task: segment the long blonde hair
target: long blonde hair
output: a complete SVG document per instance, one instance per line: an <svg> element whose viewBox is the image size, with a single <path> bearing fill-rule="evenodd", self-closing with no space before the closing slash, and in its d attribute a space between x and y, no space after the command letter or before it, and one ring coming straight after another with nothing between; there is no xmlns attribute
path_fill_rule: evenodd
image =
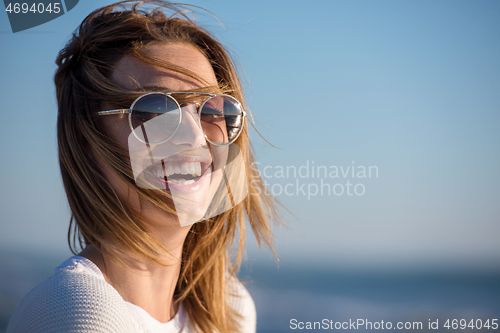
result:
<svg viewBox="0 0 500 333"><path fill-rule="evenodd" d="M196 74L150 57L144 51L144 47L156 43L188 43L198 48L212 64L220 89L245 104L245 99L235 67L229 55L220 43L186 14L183 8L161 1L148 2L125 1L93 11L82 23L66 46L60 52L56 61L58 68L55 77L59 113L57 125L60 169L72 215L68 236L70 247L74 253L78 242L80 247L91 244L110 255L125 251L158 262L158 256L166 251L146 229L139 215L122 202L100 170L97 159L101 159L133 190L160 209L171 211L161 194L135 186L127 153L106 134L96 114L104 102L125 108L141 93L124 90L112 82L111 75L117 62L125 55L130 55L149 64L184 74L199 80ZM267 192L257 171L252 167L254 160L249 140L248 123L235 143L239 146L246 166L247 197L232 209L205 222L193 224L184 244L181 270L175 293L176 302L183 302L192 320L200 331L237 332L237 315L226 303L226 279L235 275L241 262L245 244L245 221L247 219L260 246L262 242L272 248L272 235L270 221L277 220L276 205L273 197ZM228 252L237 243L236 253L232 261Z"/></svg>

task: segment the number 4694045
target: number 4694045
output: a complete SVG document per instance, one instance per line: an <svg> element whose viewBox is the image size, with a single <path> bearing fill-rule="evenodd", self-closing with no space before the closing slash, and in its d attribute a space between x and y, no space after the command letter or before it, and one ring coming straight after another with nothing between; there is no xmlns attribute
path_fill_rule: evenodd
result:
<svg viewBox="0 0 500 333"><path fill-rule="evenodd" d="M50 3L45 7L44 3L37 3L39 4L33 3L30 8L29 3L9 3L6 8L6 10L9 14L14 13L16 14L21 13L25 14L29 12L36 13L42 13L47 12L57 14L61 11L60 3Z"/></svg>
<svg viewBox="0 0 500 333"><path fill-rule="evenodd" d="M477 320L472 319L468 322L464 319L451 319L453 320L448 319L443 326L448 329L464 329L468 328L475 329L480 329L484 328L489 329L496 329L499 327L497 323L498 319L491 319L491 325L490 323L490 319L487 319L485 323L480 319L475 319Z"/></svg>

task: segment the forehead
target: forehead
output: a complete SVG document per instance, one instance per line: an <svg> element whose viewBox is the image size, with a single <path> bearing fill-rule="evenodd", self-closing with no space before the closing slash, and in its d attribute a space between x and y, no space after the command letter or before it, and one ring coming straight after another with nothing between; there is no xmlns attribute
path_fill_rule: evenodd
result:
<svg viewBox="0 0 500 333"><path fill-rule="evenodd" d="M185 91L205 86L207 85L183 74L170 71L144 63L131 56L126 55L117 63L111 79L117 84L124 88L132 90L136 90L140 87L144 87L151 86L164 88L164 90L177 91ZM175 43L169 44L162 44L146 46L145 50L150 57L157 59L188 70L194 73L210 85L217 86L217 81L213 70L207 58L195 47L189 44Z"/></svg>

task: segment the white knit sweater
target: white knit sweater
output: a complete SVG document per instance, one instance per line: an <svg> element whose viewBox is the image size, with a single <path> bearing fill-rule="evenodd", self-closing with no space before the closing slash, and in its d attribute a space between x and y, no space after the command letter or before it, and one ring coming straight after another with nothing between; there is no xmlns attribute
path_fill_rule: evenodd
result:
<svg viewBox="0 0 500 333"><path fill-rule="evenodd" d="M69 259L55 269L54 274L35 288L24 297L11 319L6 333L18 333L78 332L149 333L185 333L194 332L192 323L182 304L174 318L167 323L161 323L153 318L143 309L133 304L126 302L112 286L106 282L102 273L94 263L85 258L76 256ZM255 306L249 293L239 281L231 279L229 284L232 290L229 302L242 317L240 324L244 333L256 333L256 315Z"/></svg>

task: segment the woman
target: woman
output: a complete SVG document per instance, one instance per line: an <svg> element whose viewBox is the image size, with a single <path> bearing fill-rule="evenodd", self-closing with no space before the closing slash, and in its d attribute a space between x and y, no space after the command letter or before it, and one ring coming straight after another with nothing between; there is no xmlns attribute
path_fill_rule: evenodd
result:
<svg viewBox="0 0 500 333"><path fill-rule="evenodd" d="M57 59L58 70L55 75L58 104L58 141L61 172L72 214L68 239L73 252L77 238L83 251L61 264L50 278L30 292L23 300L9 323L9 332L255 332L255 308L251 297L236 277L245 242L245 217L249 222L257 240L271 246L270 220L276 217L273 198L268 195L257 173L250 166L254 159L250 149L243 92L231 59L220 43L186 16L182 10L162 1L155 1L156 6L126 1L96 10L87 17ZM237 242L233 263L228 253Z"/></svg>

